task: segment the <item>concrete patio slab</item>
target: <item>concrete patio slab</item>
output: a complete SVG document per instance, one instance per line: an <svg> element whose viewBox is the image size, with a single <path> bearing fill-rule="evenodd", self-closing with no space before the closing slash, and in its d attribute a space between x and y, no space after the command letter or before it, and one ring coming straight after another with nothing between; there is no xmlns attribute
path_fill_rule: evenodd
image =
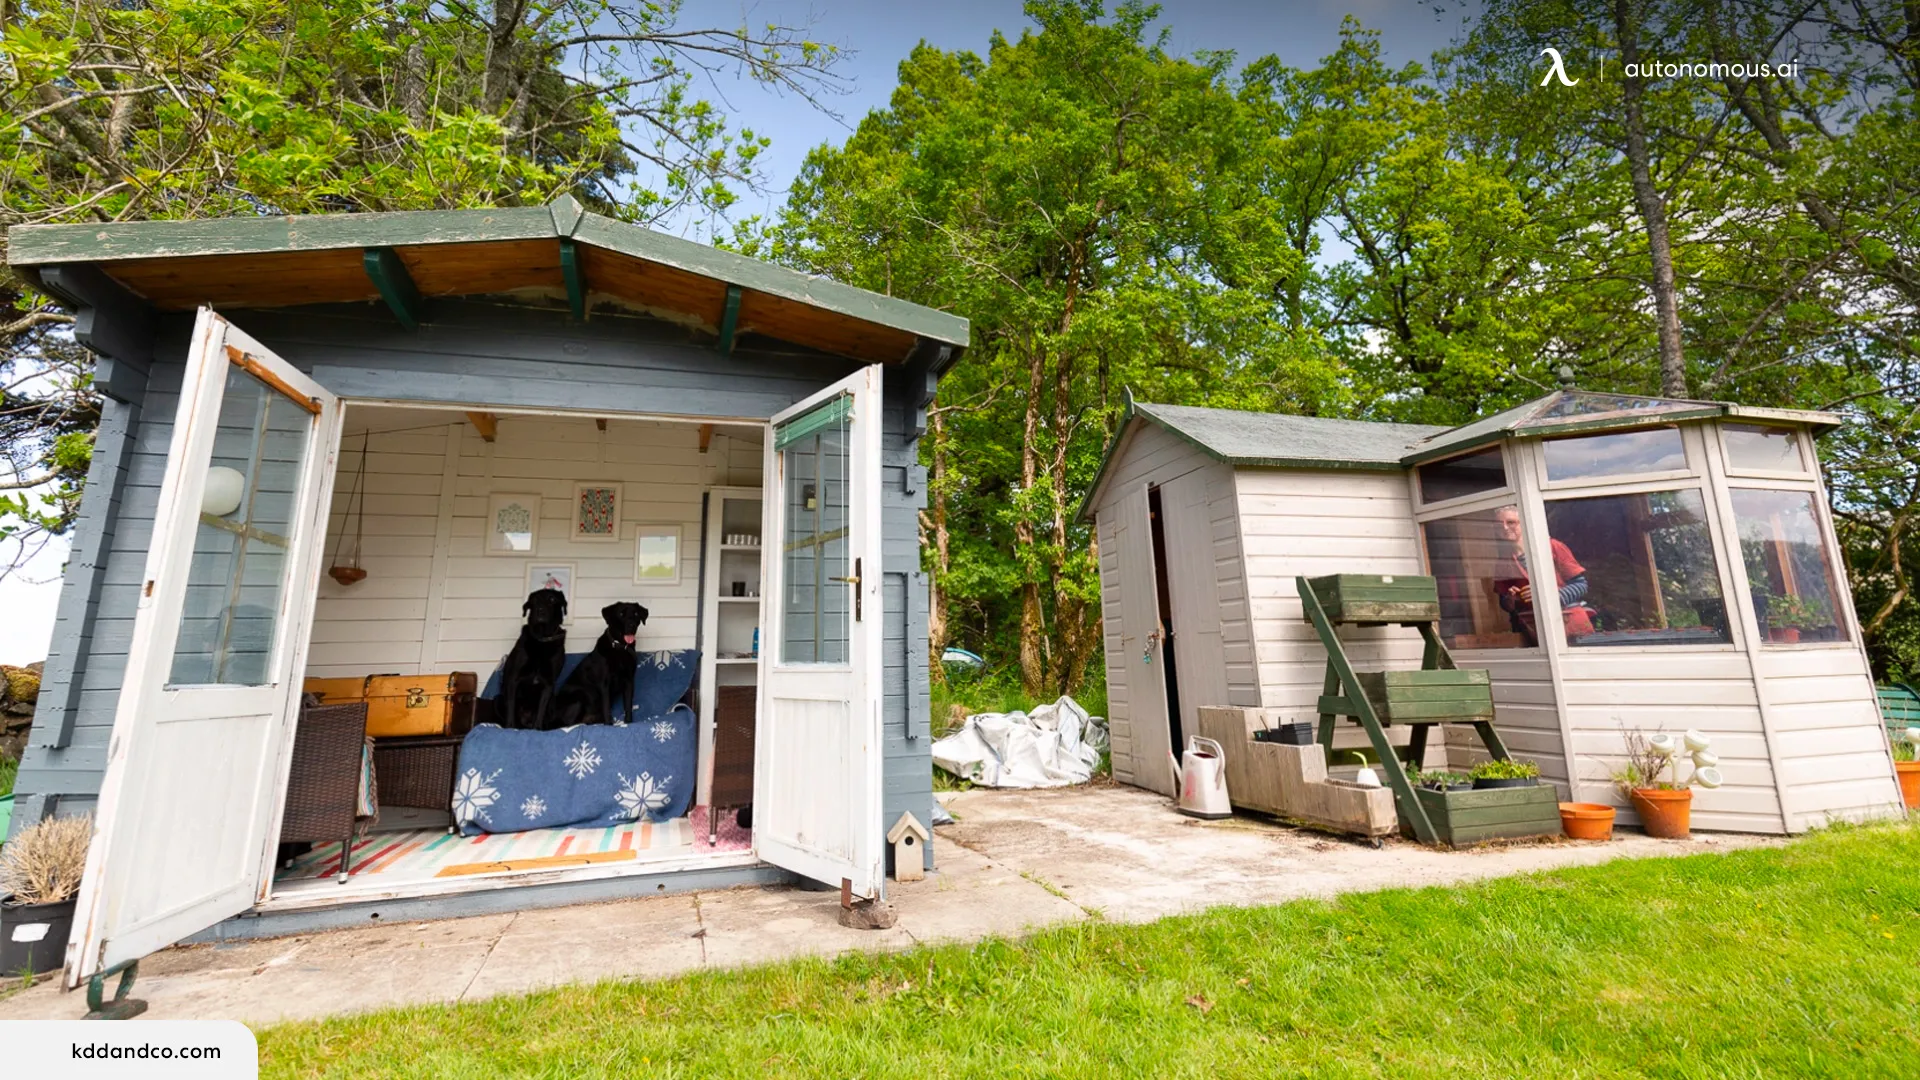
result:
<svg viewBox="0 0 1920 1080"><path fill-rule="evenodd" d="M1164 797L1126 787L1097 786L1029 792L977 790L943 797L959 820L936 831L937 872L920 882L889 884L899 922L887 931L855 931L838 925L838 894L783 887L734 889L429 922L392 924L284 938L167 949L143 961L136 990L155 1019L229 1018L260 1025L407 1005L461 1002L606 979L652 979L706 969L1005 936L1091 918L1136 922L1223 905L1265 904L1394 886L1441 884L1631 857L1688 854L1780 842L1765 838L1712 835L1685 842L1655 841L1636 834L1602 844L1546 843L1449 853L1395 841L1382 849L1247 818L1205 823L1179 816ZM0 1001L0 1019L75 1019L85 1012L84 998L44 983Z"/></svg>
<svg viewBox="0 0 1920 1080"><path fill-rule="evenodd" d="M1689 841L1656 840L1637 833L1619 833L1609 842L1528 842L1449 852L1391 838L1378 850L1358 841L1244 816L1209 822L1178 815L1167 798L1140 789L1109 785L1027 791L971 790L944 800L958 821L939 830L939 839L967 849L1052 887L1079 906L1115 921L1138 922L1219 906L1246 906L1402 886L1440 885L1631 857L1673 856L1784 842L1776 838L1726 834L1699 834Z"/></svg>

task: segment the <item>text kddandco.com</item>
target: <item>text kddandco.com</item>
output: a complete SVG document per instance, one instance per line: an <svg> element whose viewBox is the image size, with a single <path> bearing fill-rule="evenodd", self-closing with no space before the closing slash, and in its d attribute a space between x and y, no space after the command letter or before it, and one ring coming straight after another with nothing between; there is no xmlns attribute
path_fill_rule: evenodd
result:
<svg viewBox="0 0 1920 1080"><path fill-rule="evenodd" d="M1801 64L1797 61L1779 64L1766 63L1676 62L1653 61L1624 64L1624 75L1629 78L1681 78L1790 79L1799 77Z"/></svg>

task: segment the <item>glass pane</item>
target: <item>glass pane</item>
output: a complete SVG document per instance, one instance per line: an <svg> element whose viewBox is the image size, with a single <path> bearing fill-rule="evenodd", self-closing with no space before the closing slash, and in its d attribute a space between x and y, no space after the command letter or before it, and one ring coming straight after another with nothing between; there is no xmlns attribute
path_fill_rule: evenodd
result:
<svg viewBox="0 0 1920 1080"><path fill-rule="evenodd" d="M1423 527L1430 572L1437 580L1441 610L1440 633L1450 649L1514 648L1534 645L1531 623L1521 620L1520 612L1530 613L1530 607L1510 598L1504 588L1525 579L1524 563L1520 559L1520 515L1512 505L1426 522Z"/></svg>
<svg viewBox="0 0 1920 1080"><path fill-rule="evenodd" d="M1418 472L1422 502L1434 503L1484 492L1502 489L1507 486L1500 448L1493 446L1467 454L1418 466Z"/></svg>
<svg viewBox="0 0 1920 1080"><path fill-rule="evenodd" d="M1800 451L1799 433L1793 430L1746 425L1726 425L1722 431L1729 463L1734 469L1802 473L1807 470Z"/></svg>
<svg viewBox="0 0 1920 1080"><path fill-rule="evenodd" d="M1569 642L1577 646L1716 644L1730 642L1725 605L1700 491L1684 490L1549 501L1546 505L1554 568Z"/></svg>
<svg viewBox="0 0 1920 1080"><path fill-rule="evenodd" d="M1831 554L1814 507L1812 494L1804 492L1734 489L1731 496L1755 616L1768 642L1843 641L1848 637L1840 617Z"/></svg>
<svg viewBox="0 0 1920 1080"><path fill-rule="evenodd" d="M1653 428L1549 440L1543 443L1549 481L1675 471L1688 468L1680 430L1674 427Z"/></svg>
<svg viewBox="0 0 1920 1080"><path fill-rule="evenodd" d="M236 365L228 371L187 582L185 606L169 678L170 685L226 684L263 685L270 681L270 661L276 637L299 479L307 450L312 415Z"/></svg>
<svg viewBox="0 0 1920 1080"><path fill-rule="evenodd" d="M789 423L780 441L785 483L782 510L784 529L781 663L845 664L849 661L850 585L840 580L849 577L849 414L839 399ZM796 439L789 434L796 429L808 432Z"/></svg>

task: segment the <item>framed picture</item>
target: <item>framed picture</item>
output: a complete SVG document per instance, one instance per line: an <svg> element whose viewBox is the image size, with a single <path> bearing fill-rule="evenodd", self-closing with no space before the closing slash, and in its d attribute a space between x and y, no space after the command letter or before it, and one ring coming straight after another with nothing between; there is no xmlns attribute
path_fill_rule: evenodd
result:
<svg viewBox="0 0 1920 1080"><path fill-rule="evenodd" d="M615 542L620 539L620 484L603 482L575 484L571 516L573 541Z"/></svg>
<svg viewBox="0 0 1920 1080"><path fill-rule="evenodd" d="M634 583L650 585L679 585L681 577L680 565L681 525L643 525L636 528L634 568Z"/></svg>
<svg viewBox="0 0 1920 1080"><path fill-rule="evenodd" d="M484 553L490 555L527 556L535 553L542 496L536 493L510 493L494 492L489 495L485 522Z"/></svg>
<svg viewBox="0 0 1920 1080"><path fill-rule="evenodd" d="M575 575L575 565L571 563L532 563L527 566L526 579L526 592L530 593L542 589L557 589L567 598L569 609L568 622L572 622L572 587Z"/></svg>

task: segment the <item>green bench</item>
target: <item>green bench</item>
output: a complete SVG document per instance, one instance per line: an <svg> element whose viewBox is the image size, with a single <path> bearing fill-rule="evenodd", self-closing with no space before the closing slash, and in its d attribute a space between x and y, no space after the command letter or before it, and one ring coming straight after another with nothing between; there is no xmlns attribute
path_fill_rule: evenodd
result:
<svg viewBox="0 0 1920 1080"><path fill-rule="evenodd" d="M1920 692L1905 684L1880 684L1875 687L1883 720L1890 733L1898 732L1914 726L1920 726Z"/></svg>

